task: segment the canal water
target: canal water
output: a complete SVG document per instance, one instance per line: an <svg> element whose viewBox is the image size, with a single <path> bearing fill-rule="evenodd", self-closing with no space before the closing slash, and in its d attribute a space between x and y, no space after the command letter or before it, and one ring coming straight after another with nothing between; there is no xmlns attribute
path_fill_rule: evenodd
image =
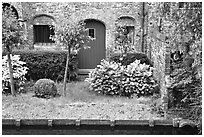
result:
<svg viewBox="0 0 204 137"><path fill-rule="evenodd" d="M18 127L14 126L4 126L3 124L2 129L2 134L5 135L193 135L198 134L197 129L193 128L190 126L185 126L182 128L176 128L172 126L156 126L152 127L146 126L116 126L112 127L108 126L98 126L94 125L84 126L83 125L78 127L76 126L54 126L50 127L46 126L36 126L38 125L32 126L22 126Z"/></svg>

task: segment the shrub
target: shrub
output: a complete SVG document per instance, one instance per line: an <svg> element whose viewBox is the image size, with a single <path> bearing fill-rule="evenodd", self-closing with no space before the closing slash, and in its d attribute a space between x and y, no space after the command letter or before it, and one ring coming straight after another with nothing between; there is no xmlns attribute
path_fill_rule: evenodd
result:
<svg viewBox="0 0 204 137"><path fill-rule="evenodd" d="M170 107L180 107L186 110L187 113L183 113L183 117L184 116L198 123L198 126L201 133L202 131L201 125L202 117L202 43L201 39L200 39L196 41L195 40L193 45L191 45L191 51L192 55L188 54L179 62L181 63L173 63L172 65L173 69L171 74L172 80L172 86L171 84L172 90L171 92L173 96L173 106Z"/></svg>
<svg viewBox="0 0 204 137"><path fill-rule="evenodd" d="M24 86L23 86L26 80L25 75L27 74L28 68L24 65L26 65L26 63L22 61L20 61L20 55L13 55L15 56L11 56L12 64L13 71L14 83L15 90L19 93L23 92L24 90ZM2 63L2 81L3 93L11 93L10 80L9 72L8 61L7 56L3 56Z"/></svg>
<svg viewBox="0 0 204 137"><path fill-rule="evenodd" d="M189 113L184 113L183 115L189 119L193 120L199 123L202 118L202 80L197 77L197 76L199 72L195 69L191 68L187 68L183 67L184 68L175 69L171 76L172 76L173 80L172 85L172 89L173 101L172 101L174 106L172 106L178 108L176 107L184 108Z"/></svg>
<svg viewBox="0 0 204 137"><path fill-rule="evenodd" d="M148 65L142 64L141 64L139 60L135 60L134 62L127 66L123 66L119 63L118 63L111 61L102 60L101 65L98 65L96 69L93 71L89 73L89 77L85 80L90 83L90 89L98 93L100 93L108 95L115 95L126 96L130 97L134 95L138 96L147 95L153 94L153 89L157 86L156 82L153 78L152 74L153 68Z"/></svg>
<svg viewBox="0 0 204 137"><path fill-rule="evenodd" d="M67 53L66 51L36 51L32 50L30 51L26 50L22 51L18 51L13 52L13 54L19 54L20 56L20 60L26 62L26 68L27 66L29 68L28 73L24 76L29 80L36 80L44 78L47 78L53 80L59 81L63 80L65 70ZM71 57L69 65L70 77L74 80L77 76L78 61L77 60L76 55L70 55Z"/></svg>
<svg viewBox="0 0 204 137"><path fill-rule="evenodd" d="M145 54L141 53L129 53L125 54L117 53L118 54L114 54L110 57L110 61L114 61L118 63L122 63L121 64L126 66L135 61L136 60L141 60L139 61L143 64L144 62L147 66L148 65L152 66L152 63L151 62Z"/></svg>
<svg viewBox="0 0 204 137"><path fill-rule="evenodd" d="M36 97L45 98L55 97L57 94L57 89L55 84L54 81L53 81L49 79L39 79L34 85L33 89Z"/></svg>

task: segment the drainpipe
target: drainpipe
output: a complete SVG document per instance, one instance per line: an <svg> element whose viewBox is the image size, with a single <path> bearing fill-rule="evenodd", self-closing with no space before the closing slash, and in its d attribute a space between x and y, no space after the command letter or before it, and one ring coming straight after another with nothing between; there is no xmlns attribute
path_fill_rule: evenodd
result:
<svg viewBox="0 0 204 137"><path fill-rule="evenodd" d="M143 53L144 51L144 25L145 15L144 11L145 13L145 2L142 2L141 9L141 37L140 35L141 42L140 40L141 44L141 49Z"/></svg>

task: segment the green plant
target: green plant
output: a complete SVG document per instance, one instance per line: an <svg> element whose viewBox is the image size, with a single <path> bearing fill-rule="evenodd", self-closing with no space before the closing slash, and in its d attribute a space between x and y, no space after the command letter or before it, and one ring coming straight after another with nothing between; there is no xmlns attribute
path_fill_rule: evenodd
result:
<svg viewBox="0 0 204 137"><path fill-rule="evenodd" d="M57 95L58 95L56 86L54 82L55 81L53 81L49 79L39 79L34 85L34 87L33 85L35 95L34 96L42 98L46 98L55 97Z"/></svg>
<svg viewBox="0 0 204 137"><path fill-rule="evenodd" d="M24 90L24 86L23 86L26 80L25 75L27 74L28 70L29 69L25 66L26 64L26 63L22 61L20 61L20 55L13 55L15 56L11 56L13 73L14 80L14 84L15 90L19 93L23 92ZM2 63L2 79L3 93L11 93L11 86L9 73L8 60L7 56L3 56Z"/></svg>
<svg viewBox="0 0 204 137"><path fill-rule="evenodd" d="M141 60L139 61L143 64L144 62L147 66L148 65L152 66L152 63L151 62L145 54L141 53L129 53L125 54L118 53L114 54L111 56L109 60L112 61L119 63L120 63L125 66L129 65L130 64L136 60Z"/></svg>
<svg viewBox="0 0 204 137"><path fill-rule="evenodd" d="M148 65L142 64L141 64L139 60L135 60L134 62L127 66L123 66L119 63L118 63L111 61L102 60L100 65L96 66L98 67L93 71L89 73L89 78L85 79L90 83L90 89L98 93L101 93L107 95L111 95L130 96L128 97L135 96L140 96L149 95L153 94L153 89L157 86L156 82L153 78L152 74L153 68Z"/></svg>

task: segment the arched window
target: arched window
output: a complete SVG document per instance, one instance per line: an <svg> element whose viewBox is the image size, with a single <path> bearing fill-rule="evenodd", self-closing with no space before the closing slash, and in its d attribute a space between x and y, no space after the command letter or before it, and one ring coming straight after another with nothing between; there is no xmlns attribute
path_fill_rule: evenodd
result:
<svg viewBox="0 0 204 137"><path fill-rule="evenodd" d="M45 15L40 15L36 16L33 20L33 25L34 39L34 43L54 43L54 42L51 38L50 40L50 36L55 34L54 32L54 28L53 23L55 22L53 18L51 16Z"/></svg>
<svg viewBox="0 0 204 137"><path fill-rule="evenodd" d="M121 16L123 17L118 18L117 22L117 26L122 27L126 30L125 31L124 36L125 34L128 38L131 44L134 44L135 27L135 19L131 17L125 16Z"/></svg>
<svg viewBox="0 0 204 137"><path fill-rule="evenodd" d="M3 11L4 10L8 8L11 8L11 10L18 20L18 17L19 19L18 13L14 6L12 6L8 3L3 3L2 6Z"/></svg>

